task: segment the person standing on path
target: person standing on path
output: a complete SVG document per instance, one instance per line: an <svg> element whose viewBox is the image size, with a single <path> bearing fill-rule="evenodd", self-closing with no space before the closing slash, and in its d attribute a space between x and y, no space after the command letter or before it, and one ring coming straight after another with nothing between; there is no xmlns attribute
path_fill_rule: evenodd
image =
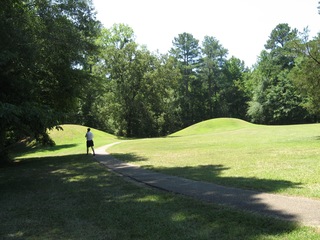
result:
<svg viewBox="0 0 320 240"><path fill-rule="evenodd" d="M87 150L87 154L89 154L89 148L91 147L93 154L94 157L95 155L94 147L93 136L93 132L92 134L90 127L89 129L88 127L87 132L85 136L87 141L86 142Z"/></svg>

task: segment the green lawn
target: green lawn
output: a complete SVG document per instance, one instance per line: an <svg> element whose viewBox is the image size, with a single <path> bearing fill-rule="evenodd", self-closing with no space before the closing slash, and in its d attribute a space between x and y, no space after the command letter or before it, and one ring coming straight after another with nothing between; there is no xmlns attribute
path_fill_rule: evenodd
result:
<svg viewBox="0 0 320 240"><path fill-rule="evenodd" d="M85 155L85 127L66 125L63 132L52 132L53 137L58 145L52 148L29 147L28 151L21 152L21 148L16 151L16 161L11 165L0 168L0 202L1 206L0 217L0 239L9 240L23 239L27 240L60 239L77 240L106 239L191 239L248 240L277 239L302 240L319 239L319 229L299 226L299 225L235 210L220 206L204 203L188 198L152 189L143 188L126 181L119 176L111 172L93 160L92 155ZM158 145L159 149L163 149L166 145L161 141L175 139L177 148L184 148L182 140L186 137L182 131L179 136L148 140L123 142L118 146L129 147L128 143L135 144L145 142L146 146L153 146L152 141L159 141L162 145ZM94 130L96 147L109 143L119 141L116 137ZM135 156L130 153L125 157L134 159L139 162L148 161L140 152ZM176 154L180 151L175 149L172 154ZM156 152L156 150L150 150L145 152Z"/></svg>
<svg viewBox="0 0 320 240"><path fill-rule="evenodd" d="M281 126L270 126L256 125L235 119L214 119L193 126L165 138L146 139L126 141L107 150L118 158L157 171L193 179L207 181L229 186L260 190L268 192L302 196L314 198L320 198L320 124Z"/></svg>

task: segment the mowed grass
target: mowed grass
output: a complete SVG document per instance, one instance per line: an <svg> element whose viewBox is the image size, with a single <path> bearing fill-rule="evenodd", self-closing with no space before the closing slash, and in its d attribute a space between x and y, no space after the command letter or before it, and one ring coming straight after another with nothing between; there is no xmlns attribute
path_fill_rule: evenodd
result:
<svg viewBox="0 0 320 240"><path fill-rule="evenodd" d="M271 239L307 240L320 239L319 230L311 227L304 227L294 223L286 222L212 204L203 203L189 198L142 187L126 181L121 177L111 172L93 160L92 155L85 155L85 145L84 136L86 128L81 126L65 125L63 131L51 133L57 144L54 148L28 148L24 155L20 147L15 154L19 156L12 165L0 168L0 202L1 206L0 217L0 239L9 240L21 240L66 239L70 240L113 239L184 239L254 240ZM116 137L93 129L97 146L119 141Z"/></svg>
<svg viewBox="0 0 320 240"><path fill-rule="evenodd" d="M212 182L223 185L282 194L302 196L320 199L320 124L289 125L283 126L271 126L257 125L236 119L230 119L220 118L206 121L192 126L165 138L143 139L126 141L107 150L118 158L153 170L197 180Z"/></svg>

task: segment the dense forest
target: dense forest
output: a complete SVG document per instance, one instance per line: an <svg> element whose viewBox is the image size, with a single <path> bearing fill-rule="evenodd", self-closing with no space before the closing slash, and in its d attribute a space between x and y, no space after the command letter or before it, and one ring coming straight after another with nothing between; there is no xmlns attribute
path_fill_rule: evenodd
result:
<svg viewBox="0 0 320 240"><path fill-rule="evenodd" d="M57 127L63 123L72 123L94 127L119 136L132 137L149 137L164 136L195 123L216 117L234 117L261 124L289 124L317 122L320 112L320 34L310 39L308 28L301 32L285 23L279 23L271 32L254 66L249 69L242 60L235 57L228 58L228 50L213 36L206 36L200 41L190 33L180 33L173 39L171 50L165 54L150 51L144 46L138 45L135 40L134 30L125 24L116 24L109 29L103 27L101 23L96 19L94 7L90 1L62 0L12 0L3 2L0 12L0 50L0 161L6 160L11 145L19 140L31 137L44 144L53 144L47 134L47 130Z"/></svg>

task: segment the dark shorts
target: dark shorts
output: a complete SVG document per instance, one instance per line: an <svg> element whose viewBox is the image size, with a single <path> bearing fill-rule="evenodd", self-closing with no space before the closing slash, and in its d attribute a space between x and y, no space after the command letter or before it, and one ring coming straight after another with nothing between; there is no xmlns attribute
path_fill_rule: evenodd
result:
<svg viewBox="0 0 320 240"><path fill-rule="evenodd" d="M94 145L93 140L90 140L86 142L87 146L87 148L95 146Z"/></svg>

